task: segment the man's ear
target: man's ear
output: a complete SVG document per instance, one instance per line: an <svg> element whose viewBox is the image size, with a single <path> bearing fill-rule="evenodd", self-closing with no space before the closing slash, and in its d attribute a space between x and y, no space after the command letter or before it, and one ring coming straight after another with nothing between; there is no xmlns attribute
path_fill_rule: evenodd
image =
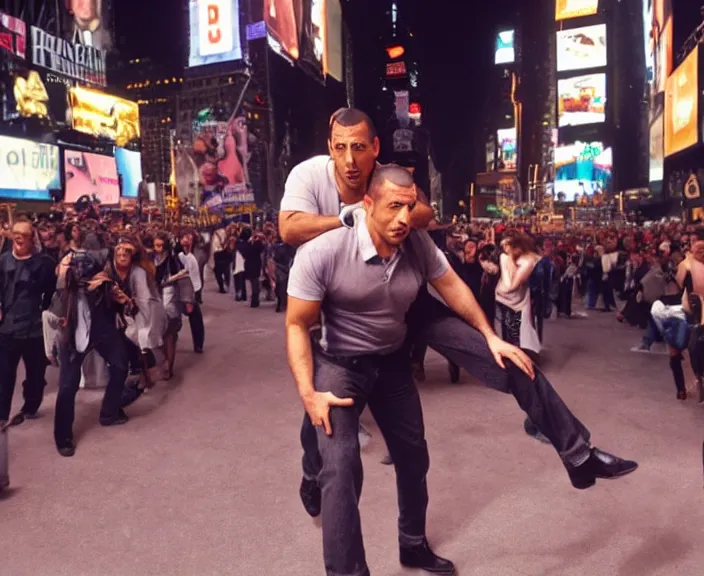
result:
<svg viewBox="0 0 704 576"><path fill-rule="evenodd" d="M363 199L364 206L367 210L373 205L373 201L370 195L366 193Z"/></svg>
<svg viewBox="0 0 704 576"><path fill-rule="evenodd" d="M380 153L380 141L378 137L375 137L373 142L373 146L372 148L375 158L379 158L378 157Z"/></svg>

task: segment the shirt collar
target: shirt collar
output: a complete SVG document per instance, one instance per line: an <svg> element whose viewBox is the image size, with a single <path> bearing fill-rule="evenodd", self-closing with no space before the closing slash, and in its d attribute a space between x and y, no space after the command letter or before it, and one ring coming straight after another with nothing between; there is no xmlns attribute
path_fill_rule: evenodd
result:
<svg viewBox="0 0 704 576"><path fill-rule="evenodd" d="M371 238L366 222L366 213L361 209L355 212L355 225L354 229L357 236L358 246L363 259L367 263L372 263L375 259L380 261L381 259ZM403 254L403 247L401 244L389 260L393 260Z"/></svg>

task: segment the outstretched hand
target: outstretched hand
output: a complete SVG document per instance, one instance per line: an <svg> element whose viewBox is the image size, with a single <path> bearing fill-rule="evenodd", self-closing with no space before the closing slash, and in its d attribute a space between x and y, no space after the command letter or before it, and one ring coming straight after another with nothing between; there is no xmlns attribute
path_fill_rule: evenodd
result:
<svg viewBox="0 0 704 576"><path fill-rule="evenodd" d="M528 355L519 348L506 342L495 335L487 339L487 343L497 364L506 370L504 359L509 360L515 364L516 366L533 380L535 377L535 372L532 360L528 356Z"/></svg>

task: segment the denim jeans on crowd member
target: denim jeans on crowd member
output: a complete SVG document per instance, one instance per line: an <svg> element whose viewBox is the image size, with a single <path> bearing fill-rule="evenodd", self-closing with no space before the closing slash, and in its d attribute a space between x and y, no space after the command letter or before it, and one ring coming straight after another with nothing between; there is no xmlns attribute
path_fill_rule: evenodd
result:
<svg viewBox="0 0 704 576"><path fill-rule="evenodd" d="M95 349L103 358L108 365L109 377L100 412L100 419L107 421L118 417L121 407L123 390L128 373L129 357L124 337L112 323L96 315L92 319L90 335L90 343L87 350L81 353L70 350L68 345L62 344L59 348L59 360L60 364L59 387L56 402L54 432L56 443L60 444L73 437L72 429L75 415L75 398L81 379L81 368L84 358L90 350Z"/></svg>
<svg viewBox="0 0 704 576"><path fill-rule="evenodd" d="M43 337L23 339L7 337L0 337L0 422L9 420L12 400L16 382L17 370L20 360L24 362L26 378L23 384L23 393L24 403L20 411L31 415L38 411L42 403L44 389L46 385L45 374L47 363L44 348Z"/></svg>
<svg viewBox="0 0 704 576"><path fill-rule="evenodd" d="M327 576L368 576L369 570L366 564L358 505L362 488L363 474L359 442L359 417L367 404L385 440L396 470L399 513L399 545L410 546L421 544L425 535L426 515L428 500L426 479L429 463L420 399L411 375L410 352L407 348L386 356L373 355L344 358L330 356L314 345L315 387L318 392L330 392L341 398L352 397L355 401L354 407L332 407L330 413L332 436L327 436L322 427L313 428L307 415L303 431L313 431L317 445L304 456L304 469L317 478L322 492L322 520L324 559Z"/></svg>
<svg viewBox="0 0 704 576"><path fill-rule="evenodd" d="M189 324L193 340L194 350L198 351L202 351L204 346L205 330L202 310L199 304L196 302L192 304L193 307L191 312L186 314L189 320Z"/></svg>
<svg viewBox="0 0 704 576"><path fill-rule="evenodd" d="M509 360L505 361L507 369L503 369L495 362L484 336L423 290L409 312L409 336L420 335L430 347L486 385L499 391L513 395L520 406L541 433L548 438L567 467L577 466L588 459L590 452L590 432L571 412L545 376L536 368L536 378L532 380Z"/></svg>

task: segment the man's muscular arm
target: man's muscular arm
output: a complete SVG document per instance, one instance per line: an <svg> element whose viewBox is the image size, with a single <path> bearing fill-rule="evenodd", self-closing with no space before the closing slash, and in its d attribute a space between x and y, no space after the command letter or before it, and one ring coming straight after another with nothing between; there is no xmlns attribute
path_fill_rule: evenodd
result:
<svg viewBox="0 0 704 576"><path fill-rule="evenodd" d="M425 193L420 188L416 187L418 201L411 214L411 224L414 229L426 229L435 218L434 210L433 210Z"/></svg>
<svg viewBox="0 0 704 576"><path fill-rule="evenodd" d="M295 247L299 246L328 231L338 228L343 226L338 216L322 216L318 214L294 211L282 211L279 216L279 229L281 237L283 241Z"/></svg>

